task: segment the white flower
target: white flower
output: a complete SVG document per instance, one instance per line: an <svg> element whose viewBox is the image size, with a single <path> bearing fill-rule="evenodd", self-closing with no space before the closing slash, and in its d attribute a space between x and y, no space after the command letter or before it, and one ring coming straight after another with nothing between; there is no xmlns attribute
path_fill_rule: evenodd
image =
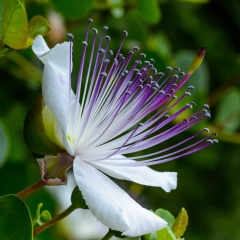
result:
<svg viewBox="0 0 240 240"><path fill-rule="evenodd" d="M41 36L36 37L32 49L44 65L42 84L43 99L46 105L44 109L44 123L48 137L60 148L74 158L73 169L75 180L91 212L105 225L114 230L120 231L125 236L138 236L164 228L167 224L166 222L134 201L130 196L111 180L107 175L119 179L132 181L143 185L159 187L168 192L177 187L177 172L157 172L146 166L175 159L191 153L211 144L208 136L186 147L159 158L159 153L165 152L191 140L204 131L200 132L178 144L153 154L144 155L131 159L124 157L123 154L133 153L156 145L184 131L210 114L207 110L200 109L196 113L175 126L160 132L159 130L188 108L193 106L193 102L169 117L165 115L178 101L172 103L173 93L179 89L193 72L189 72L176 86L177 76L173 74L174 70L167 68L165 72L170 72L166 80L162 81L163 73L156 75L156 71L151 62L145 62L142 66L140 59L129 67L129 62L137 49L136 47L124 58L120 53L121 45L114 59L111 60L112 52L107 53L108 45L110 38L105 36L107 45L103 48L104 33L107 27L104 27L99 44L96 48L96 40L97 30L93 28L94 36L89 64L85 64L85 57L88 40L89 21L81 60L76 94L71 88L72 54L72 36L69 42L60 43L50 50ZM142 158L149 159L144 161L135 161ZM179 101L190 93L186 92ZM145 120L144 125L138 122ZM151 117L145 118L151 113ZM204 55L202 49L200 54Z"/></svg>

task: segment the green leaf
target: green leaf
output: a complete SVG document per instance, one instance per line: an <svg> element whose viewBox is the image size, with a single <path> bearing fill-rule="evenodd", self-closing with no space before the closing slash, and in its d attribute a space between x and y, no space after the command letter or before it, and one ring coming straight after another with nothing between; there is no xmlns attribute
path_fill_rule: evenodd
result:
<svg viewBox="0 0 240 240"><path fill-rule="evenodd" d="M14 49L22 49L25 45L27 40L28 34L28 26L27 17L24 6L23 5L19 0L8 0L8 1L5 6L3 14L2 23L2 37L1 42L9 46Z"/></svg>
<svg viewBox="0 0 240 240"><path fill-rule="evenodd" d="M40 16L35 16L30 20L28 28L28 37L35 39L38 35L42 35L44 36L48 34L50 32L51 28L48 22L44 17Z"/></svg>
<svg viewBox="0 0 240 240"><path fill-rule="evenodd" d="M158 208L155 212L155 214L156 214L167 222L170 227L172 226L175 220L175 217L167 210L160 208L159 210Z"/></svg>
<svg viewBox="0 0 240 240"><path fill-rule="evenodd" d="M66 18L70 20L75 20L83 17L86 16L92 7L94 2L94 0L80 0L82 1L76 0L71 0L71 2L64 0L52 0L52 2L56 7L64 16Z"/></svg>
<svg viewBox="0 0 240 240"><path fill-rule="evenodd" d="M143 0L139 0L137 1L138 5L138 9L141 14L142 18L147 22L152 24L157 23L160 21L161 17L161 11L159 6L157 0L147 0L149 1Z"/></svg>
<svg viewBox="0 0 240 240"><path fill-rule="evenodd" d="M171 228L173 232L176 237L176 238L180 238L184 233L186 229L188 222L188 216L186 210L183 208L182 208L177 217Z"/></svg>
<svg viewBox="0 0 240 240"><path fill-rule="evenodd" d="M240 125L240 120L239 122L240 114L240 92L238 88L234 87L232 87L227 91L225 95L221 100L217 108L216 114L216 118L215 122L217 126L224 129L225 131L232 132L238 129Z"/></svg>
<svg viewBox="0 0 240 240"><path fill-rule="evenodd" d="M21 240L19 239L28 240L32 240L32 224L30 214L28 209L25 203L21 199L14 195L9 195L1 197L0 198L0 239L3 240Z"/></svg>
<svg viewBox="0 0 240 240"><path fill-rule="evenodd" d="M157 231L157 239L160 240L176 240L176 238L169 226L165 226L167 227L161 230Z"/></svg>

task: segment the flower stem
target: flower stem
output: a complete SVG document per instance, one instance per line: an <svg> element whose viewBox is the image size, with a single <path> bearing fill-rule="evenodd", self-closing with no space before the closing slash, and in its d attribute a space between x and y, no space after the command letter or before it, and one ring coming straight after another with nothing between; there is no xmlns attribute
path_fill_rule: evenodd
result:
<svg viewBox="0 0 240 240"><path fill-rule="evenodd" d="M109 231L107 233L101 240L109 240L113 235L112 231L111 230L110 228Z"/></svg>
<svg viewBox="0 0 240 240"><path fill-rule="evenodd" d="M16 194L19 198L25 198L41 188L41 187L45 186L45 183L41 180L39 180L39 181L35 183L29 187L23 190Z"/></svg>
<svg viewBox="0 0 240 240"><path fill-rule="evenodd" d="M75 210L77 208L73 205L70 205L67 209L55 217L53 218L49 221L34 229L33 236L36 236L37 235L43 231L50 227L59 221L64 218Z"/></svg>

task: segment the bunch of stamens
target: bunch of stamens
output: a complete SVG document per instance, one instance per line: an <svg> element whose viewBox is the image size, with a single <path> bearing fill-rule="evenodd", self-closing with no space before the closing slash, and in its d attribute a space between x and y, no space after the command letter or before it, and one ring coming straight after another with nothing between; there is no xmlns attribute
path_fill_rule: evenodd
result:
<svg viewBox="0 0 240 240"><path fill-rule="evenodd" d="M142 62L142 58L147 57L142 52L138 59L130 66L130 62L134 54L139 48L135 47L124 57L120 52L127 34L126 30L116 55L112 60L113 52L108 48L110 37L104 35L108 27L104 27L97 47L97 37L98 31L93 29L94 34L90 54L90 60L88 64L85 63L85 58L88 45L88 38L91 20L89 20L85 39L83 42L83 48L79 71L74 108L74 114L69 106L69 120L73 123L72 127L69 131L76 150L75 154L79 154L84 161L95 162L101 161L101 163L123 166L132 166L153 165L173 160L200 150L214 143L218 143L216 139L211 140L212 136L216 136L216 133L208 134L209 130L205 128L192 136L172 146L156 152L135 157L131 157L131 159L142 161L130 161L121 155L139 152L157 145L181 133L190 128L210 115L207 104L185 119L166 130L161 130L168 124L189 108L192 109L196 104L191 102L173 114L168 115L171 110L184 98L191 95L189 91L193 89L193 86L189 86L186 91L178 99L175 94L183 85L195 70L196 63L194 62L187 73L180 72L180 68L173 68L167 67L164 72L157 72L153 65L154 59ZM201 48L197 53L199 58L204 56L205 52L205 48ZM72 46L73 36L69 33L70 43L70 53L72 53ZM178 147L180 147L176 150L164 155L158 155ZM197 137L205 132L203 138L192 143ZM115 156L116 161L106 161L111 157ZM106 43L104 49L102 46L105 37ZM71 69L69 75L69 80L71 83ZM69 96L71 95L71 85L70 83ZM87 64L87 70L84 72L84 68ZM181 147L185 142L187 146ZM83 73L87 72L83 79ZM72 68L70 59L70 69Z"/></svg>

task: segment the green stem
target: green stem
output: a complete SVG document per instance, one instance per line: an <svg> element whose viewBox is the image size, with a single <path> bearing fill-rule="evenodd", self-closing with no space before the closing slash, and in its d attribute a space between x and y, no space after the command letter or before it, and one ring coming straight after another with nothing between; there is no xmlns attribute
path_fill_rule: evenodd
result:
<svg viewBox="0 0 240 240"><path fill-rule="evenodd" d="M73 205L70 205L67 209L55 217L51 219L51 220L36 228L34 230L33 236L35 236L39 234L40 233L53 225L59 221L67 216L75 210L77 208Z"/></svg>
<svg viewBox="0 0 240 240"><path fill-rule="evenodd" d="M19 198L25 198L30 195L44 186L45 186L45 183L41 180L39 180L39 181L35 183L29 187L23 190L16 194Z"/></svg>
<svg viewBox="0 0 240 240"><path fill-rule="evenodd" d="M111 230L109 229L108 233L100 240L108 240L113 236L114 236Z"/></svg>

